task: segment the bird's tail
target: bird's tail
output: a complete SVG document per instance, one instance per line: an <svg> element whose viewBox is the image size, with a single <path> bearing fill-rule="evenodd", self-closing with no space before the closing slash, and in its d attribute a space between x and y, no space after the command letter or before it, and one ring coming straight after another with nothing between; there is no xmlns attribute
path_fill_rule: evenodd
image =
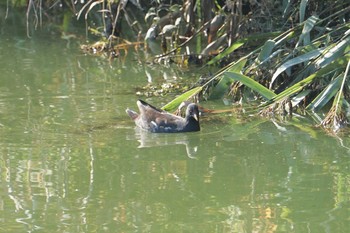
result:
<svg viewBox="0 0 350 233"><path fill-rule="evenodd" d="M136 112L128 108L127 110L126 108L126 112L134 121L138 116L139 114Z"/></svg>

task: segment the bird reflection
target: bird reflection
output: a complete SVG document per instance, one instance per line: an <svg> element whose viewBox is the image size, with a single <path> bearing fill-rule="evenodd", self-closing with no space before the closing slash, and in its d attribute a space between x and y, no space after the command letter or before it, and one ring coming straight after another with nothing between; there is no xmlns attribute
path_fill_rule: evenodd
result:
<svg viewBox="0 0 350 233"><path fill-rule="evenodd" d="M139 148L160 147L172 145L185 145L186 151L187 156L192 159L195 159L198 149L198 137L194 134L189 133L185 134L184 133L176 134L153 134L137 127L135 127L135 134L127 138L130 140L136 140L141 144L137 147Z"/></svg>

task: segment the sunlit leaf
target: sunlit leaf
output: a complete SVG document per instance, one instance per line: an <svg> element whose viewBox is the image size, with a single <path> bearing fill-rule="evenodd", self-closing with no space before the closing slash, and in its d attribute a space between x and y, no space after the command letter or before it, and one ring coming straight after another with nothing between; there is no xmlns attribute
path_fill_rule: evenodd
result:
<svg viewBox="0 0 350 233"><path fill-rule="evenodd" d="M278 46L283 43L284 43L291 38L293 38L295 35L296 34L294 30L290 31L285 33L283 33L274 39L276 42L276 46Z"/></svg>
<svg viewBox="0 0 350 233"><path fill-rule="evenodd" d="M345 85L346 79L347 79L350 66L350 60L348 60L346 69L344 74L340 76L342 79L341 87L340 88L338 94L338 98L335 98L335 102L336 108L337 107L341 108L342 104L343 106L343 101L341 100L345 100L344 97L344 92L343 92ZM334 112L338 113L337 108L336 109L336 111ZM342 110L338 110L340 111Z"/></svg>
<svg viewBox="0 0 350 233"><path fill-rule="evenodd" d="M235 72L237 73L242 71L247 61L247 59L245 58L243 59L241 59L238 61L227 70L227 71L231 72Z"/></svg>
<svg viewBox="0 0 350 233"><path fill-rule="evenodd" d="M314 27L316 23L319 19L315 16L311 16L304 22L304 26L302 32L296 45L296 47L299 47L300 44L303 40L303 45L305 46L309 44L310 44L310 32Z"/></svg>
<svg viewBox="0 0 350 233"><path fill-rule="evenodd" d="M260 65L262 65L269 62L270 60L271 62L271 59L279 55L285 51L284 49L279 49L275 51L269 56L264 60L260 62Z"/></svg>
<svg viewBox="0 0 350 233"><path fill-rule="evenodd" d="M170 24L166 25L162 28L162 30L161 34L166 35L171 35L171 33L175 31L177 28L177 26Z"/></svg>
<svg viewBox="0 0 350 233"><path fill-rule="evenodd" d="M300 6L299 9L300 7L299 11L300 23L304 21L304 18L307 4L308 0L301 0Z"/></svg>
<svg viewBox="0 0 350 233"><path fill-rule="evenodd" d="M338 69L342 69L347 63L350 58L350 54L348 54L343 57L341 57L314 73L310 75L306 78L305 79L300 81L277 95L272 99L266 103L261 106L266 106L278 101L279 101L286 97L296 94L301 90L307 85L311 83L317 78L334 71Z"/></svg>
<svg viewBox="0 0 350 233"><path fill-rule="evenodd" d="M302 91L298 94L292 98L291 99L292 105L293 107L298 105L301 101L305 99L306 97L311 91L310 89L306 89L308 90L304 90Z"/></svg>
<svg viewBox="0 0 350 233"><path fill-rule="evenodd" d="M202 89L202 87L197 87L188 91L177 97L170 102L161 108L166 111L171 112L175 111L182 102L185 101L199 93Z"/></svg>
<svg viewBox="0 0 350 233"><path fill-rule="evenodd" d="M240 40L238 41L237 41L228 48L222 52L220 53L208 62L207 65L211 65L215 63L231 53L235 50L242 46L243 44L244 46L245 40Z"/></svg>
<svg viewBox="0 0 350 233"><path fill-rule="evenodd" d="M255 34L242 39L238 40L234 43L228 48L208 62L207 65L209 65L213 64L231 53L242 46L242 45L252 43L256 44L257 41L261 41L274 37L278 36L281 33L279 32L269 32L271 33L267 33Z"/></svg>
<svg viewBox="0 0 350 233"><path fill-rule="evenodd" d="M316 62L316 66L321 68L338 58L343 55L345 50L348 45L349 47L350 40L350 36L347 37L339 42L338 44L330 49Z"/></svg>
<svg viewBox="0 0 350 233"><path fill-rule="evenodd" d="M253 79L241 74L232 72L225 72L225 74L224 75L229 77L236 81L238 81L245 85L246 86L257 92L263 97L268 100L269 100L276 96L276 94L262 85L258 82L254 80Z"/></svg>
<svg viewBox="0 0 350 233"><path fill-rule="evenodd" d="M324 105L328 103L330 99L334 97L334 96L339 90L341 83L341 79L340 75L329 84L307 107L307 109L313 110L317 110L322 108Z"/></svg>
<svg viewBox="0 0 350 233"><path fill-rule="evenodd" d="M304 62L309 61L314 58L318 56L322 53L323 49L320 48L304 54L300 56L294 58L286 62L279 67L278 67L276 71L273 75L271 79L270 86L270 90L272 86L277 77L283 72L290 67L295 66L293 65L299 64Z"/></svg>
<svg viewBox="0 0 350 233"><path fill-rule="evenodd" d="M207 98L212 99L218 99L224 96L224 95L227 91L234 80L226 76L222 76L220 80L215 86L211 92L210 96ZM244 59L240 60L235 64L227 71L231 72L235 72L237 73L241 72L246 63L247 59Z"/></svg>
<svg viewBox="0 0 350 233"><path fill-rule="evenodd" d="M156 11L155 13L155 8L153 7L151 7L146 14L144 18L145 22L148 22L149 18L153 17L152 18L157 16Z"/></svg>

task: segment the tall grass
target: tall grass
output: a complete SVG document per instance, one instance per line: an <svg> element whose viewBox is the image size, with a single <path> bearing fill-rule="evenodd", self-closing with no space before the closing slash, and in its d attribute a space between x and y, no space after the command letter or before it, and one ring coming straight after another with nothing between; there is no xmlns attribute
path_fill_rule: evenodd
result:
<svg viewBox="0 0 350 233"><path fill-rule="evenodd" d="M223 1L189 0L178 1L171 5L174 1L142 1L89 0L79 5L69 0L63 0L62 3L74 12L78 18L84 16L88 30L98 35L106 45L97 45L115 55L121 48L127 51L132 46L136 47L144 43L144 50L148 61L161 64L175 62L182 66L195 61L206 66L221 66L222 68L197 87L179 96L163 108L173 111L183 101L190 98L201 96L207 99L230 98L234 101L249 96L254 96L261 103L256 112L273 112L288 101L294 112L302 111L311 114L319 111L328 112L318 124L337 130L347 125L349 108L349 78L348 66L350 58L350 4L347 0L327 1L308 0L290 1L279 1L265 0L259 1L237 0ZM43 22L42 14L55 4L51 1L37 0L28 0L27 5L27 28L31 22L36 27ZM91 24L92 14L100 17L102 24L94 26ZM19 0L13 0L9 2L24 4Z"/></svg>

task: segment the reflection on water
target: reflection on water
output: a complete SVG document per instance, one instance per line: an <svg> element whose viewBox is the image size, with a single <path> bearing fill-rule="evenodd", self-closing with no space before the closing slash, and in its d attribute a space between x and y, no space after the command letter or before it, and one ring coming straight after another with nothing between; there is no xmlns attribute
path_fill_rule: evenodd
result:
<svg viewBox="0 0 350 233"><path fill-rule="evenodd" d="M199 140L198 136L195 136L196 133L182 133L176 134L178 133L170 134L156 134L152 133L142 130L135 126L135 134L131 135L127 135L127 140L137 140L140 144L137 148L156 147L160 147L166 150L166 146L177 145L184 145L186 152L187 156L192 159L196 158L198 147Z"/></svg>
<svg viewBox="0 0 350 233"><path fill-rule="evenodd" d="M77 50L67 50L65 42L56 41L14 40L1 38L0 57L0 98L0 232L347 232L349 212L349 139L332 137L296 118L283 122L235 115L204 116L201 120L202 131L193 133L167 134L153 134L139 130L125 113L126 107L136 105L136 87L145 86L148 81L161 83L192 75L184 72L168 70L165 76L159 67L145 67L130 61L112 66L102 59L84 56ZM160 97L150 97L151 102L162 105L173 96Z"/></svg>

